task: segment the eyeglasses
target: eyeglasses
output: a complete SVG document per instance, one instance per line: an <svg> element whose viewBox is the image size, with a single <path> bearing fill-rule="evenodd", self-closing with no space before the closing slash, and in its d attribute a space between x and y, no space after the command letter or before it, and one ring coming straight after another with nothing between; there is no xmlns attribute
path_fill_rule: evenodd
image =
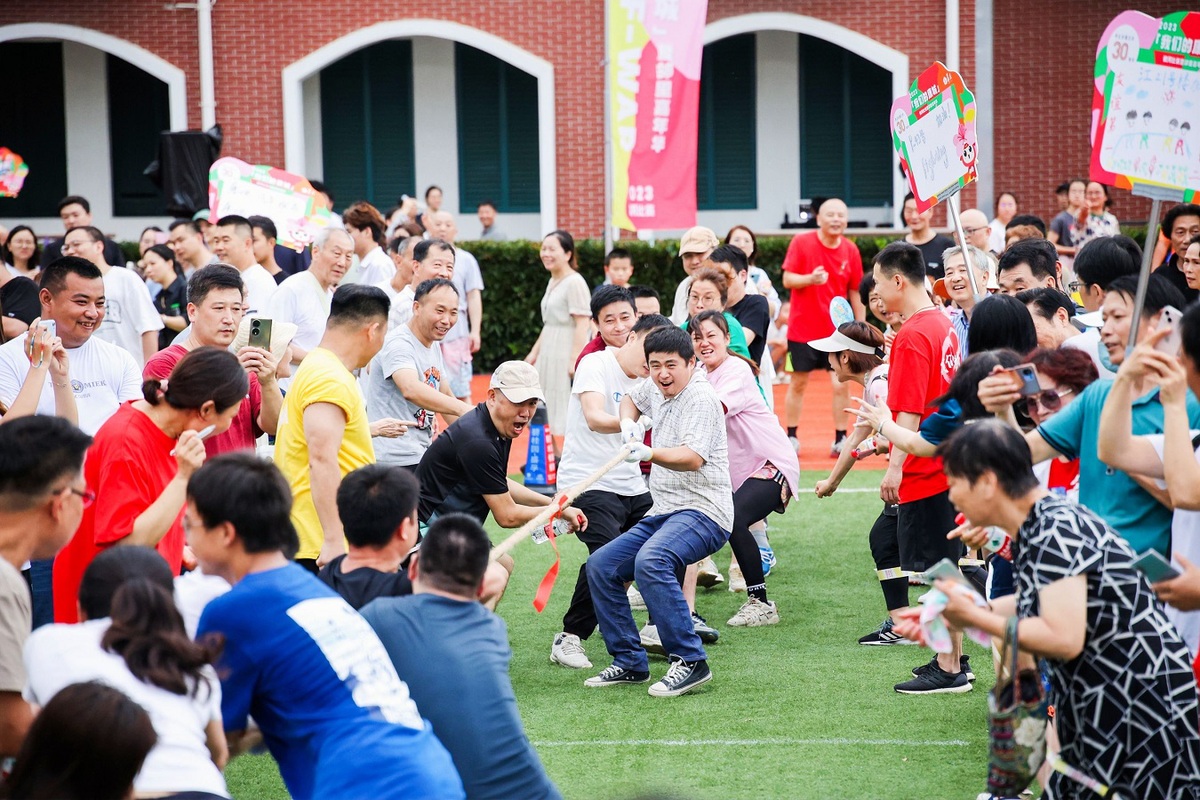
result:
<svg viewBox="0 0 1200 800"><path fill-rule="evenodd" d="M71 486L67 486L52 493L56 496L61 495L64 493L69 492L80 497L84 508L89 507L96 499L96 494L90 490L79 490Z"/></svg>
<svg viewBox="0 0 1200 800"><path fill-rule="evenodd" d="M1057 412L1062 406L1062 398L1069 394L1074 390L1066 389L1060 391L1049 389L1026 398L1026 405L1028 413L1032 416L1037 414L1039 407L1043 407L1050 412Z"/></svg>
<svg viewBox="0 0 1200 800"><path fill-rule="evenodd" d="M967 227L963 229L965 234L969 236L973 235L977 232L989 229L989 226L979 226L977 227Z"/></svg>
<svg viewBox="0 0 1200 800"><path fill-rule="evenodd" d="M1069 282L1068 287L1069 291L1073 293L1077 292L1081 292L1084 287L1083 281L1078 280Z"/></svg>

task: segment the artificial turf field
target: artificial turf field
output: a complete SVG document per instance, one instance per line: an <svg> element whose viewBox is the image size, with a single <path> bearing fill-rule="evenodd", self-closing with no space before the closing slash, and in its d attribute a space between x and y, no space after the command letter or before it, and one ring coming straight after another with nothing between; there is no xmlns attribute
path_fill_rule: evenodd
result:
<svg viewBox="0 0 1200 800"><path fill-rule="evenodd" d="M704 798L862 798L866 800L923 800L973 798L986 788L986 692L992 683L990 654L972 642L965 645L979 679L970 694L915 697L896 694L892 687L930 657L930 651L912 646L862 647L855 640L875 627L885 615L865 537L882 504L873 490L818 500L809 492L794 500L785 517L771 517L770 539L780 561L767 580L771 598L781 610L779 626L736 630L724 624L746 598L719 587L700 591L696 609L721 631L720 641L707 649L715 679L696 693L676 698L650 698L644 686L584 689L582 680L610 663L598 632L585 645L596 670L576 672L548 662L552 636L559 631L585 548L573 539L560 539L563 561L559 579L546 611L539 616L530 605L537 584L554 558L550 545L521 544L514 553L518 565L499 611L507 623L513 652L511 675L526 730L549 774L567 799L594 800L641 797ZM237 800L288 797L270 756L242 756L227 767L228 787ZM862 471L848 476L842 489L878 487L879 472ZM651 656L652 681L666 672L666 660ZM826 473L804 472L801 483L808 488ZM729 561L727 548L715 557L724 574Z"/></svg>

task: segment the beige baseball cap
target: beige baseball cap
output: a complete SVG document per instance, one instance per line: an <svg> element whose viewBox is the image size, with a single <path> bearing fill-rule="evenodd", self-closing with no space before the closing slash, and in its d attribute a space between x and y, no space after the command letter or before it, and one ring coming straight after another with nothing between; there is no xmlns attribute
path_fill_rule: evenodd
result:
<svg viewBox="0 0 1200 800"><path fill-rule="evenodd" d="M279 359L283 357L287 347L298 331L298 326L293 323L280 320L273 320L272 325L270 349L274 358ZM237 334L231 345L231 351L236 353L248 345L251 322L251 316L247 315L242 318Z"/></svg>
<svg viewBox="0 0 1200 800"><path fill-rule="evenodd" d="M707 253L716 248L720 243L716 235L711 229L701 226L697 226L688 230L683 236L680 241L679 251L680 255L691 253Z"/></svg>
<svg viewBox="0 0 1200 800"><path fill-rule="evenodd" d="M544 401L544 397L540 384L538 373L534 366L523 361L508 361L499 365L491 376L490 388L502 392L510 402L519 404L535 398Z"/></svg>

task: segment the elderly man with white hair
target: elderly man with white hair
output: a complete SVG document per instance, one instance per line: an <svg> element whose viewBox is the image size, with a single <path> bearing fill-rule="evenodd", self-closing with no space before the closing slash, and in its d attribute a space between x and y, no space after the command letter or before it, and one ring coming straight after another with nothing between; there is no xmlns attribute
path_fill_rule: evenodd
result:
<svg viewBox="0 0 1200 800"><path fill-rule="evenodd" d="M354 243L347 231L337 227L328 227L319 231L312 245L312 261L308 269L291 276L282 283L269 301L268 312L262 316L296 325L297 331L292 341L293 365L298 366L312 349L320 343L330 312L330 306L333 293L348 271L354 251ZM288 378L279 381L285 392L292 379Z"/></svg>

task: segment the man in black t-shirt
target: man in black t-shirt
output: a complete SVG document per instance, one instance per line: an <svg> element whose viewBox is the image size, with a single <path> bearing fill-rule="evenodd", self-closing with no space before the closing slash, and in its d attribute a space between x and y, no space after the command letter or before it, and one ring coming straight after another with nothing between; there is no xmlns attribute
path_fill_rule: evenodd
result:
<svg viewBox="0 0 1200 800"><path fill-rule="evenodd" d="M715 249L708 259L715 264L728 264L735 276L728 288L728 298L725 311L734 317L744 330L750 357L757 364L761 364L768 330L771 321L769 302L763 295L747 293L749 265L744 252L739 247L724 245Z"/></svg>
<svg viewBox="0 0 1200 800"><path fill-rule="evenodd" d="M41 315L41 308L38 286L32 279L22 276L14 276L0 264L0 311L3 327L3 340L11 339L25 332L33 321Z"/></svg>
<svg viewBox="0 0 1200 800"><path fill-rule="evenodd" d="M500 365L492 375L487 400L463 415L437 437L421 459L416 473L421 486L419 518L426 525L441 514L464 513L483 523L490 511L501 528L517 528L536 517L550 503L550 499L508 478L508 461L511 444L528 426L543 396L536 369L524 361L508 361ZM568 506L561 517L575 530L586 526L586 517L577 509Z"/></svg>
<svg viewBox="0 0 1200 800"><path fill-rule="evenodd" d="M944 277L944 268L942 262L943 253L956 244L952 239L937 233L929 226L933 215L932 208L918 214L914 196L910 193L905 196L903 208L904 221L909 228L904 240L917 247L921 252L926 265L927 274L932 281Z"/></svg>
<svg viewBox="0 0 1200 800"><path fill-rule="evenodd" d="M401 467L375 464L350 472L339 486L336 499L339 515L348 544L348 552L332 560L321 569L318 577L357 610L378 597L398 597L412 594L411 557L419 546L419 525L416 511L421 488L410 471ZM489 564L480 598L489 608L494 608L507 584L509 570L499 563Z"/></svg>

